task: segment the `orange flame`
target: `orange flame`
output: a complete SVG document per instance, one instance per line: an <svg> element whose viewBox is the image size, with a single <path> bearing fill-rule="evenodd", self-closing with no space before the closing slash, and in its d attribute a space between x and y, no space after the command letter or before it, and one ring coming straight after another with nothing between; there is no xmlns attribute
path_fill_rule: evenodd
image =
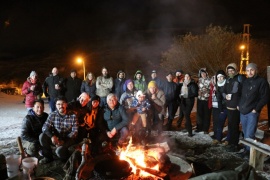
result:
<svg viewBox="0 0 270 180"><path fill-rule="evenodd" d="M145 162L145 150L140 147L133 147L132 144L132 139L131 137L128 145L125 150L121 149L120 155L118 159L123 160L128 161L132 169L132 172L137 175L143 177L152 176L152 175L138 168L138 166L145 168L147 167L146 163ZM154 157L157 161L158 159L158 153L151 152L150 154L146 154ZM155 166L150 169L159 170L159 165L157 165ZM139 173L139 174L136 173L140 172Z"/></svg>

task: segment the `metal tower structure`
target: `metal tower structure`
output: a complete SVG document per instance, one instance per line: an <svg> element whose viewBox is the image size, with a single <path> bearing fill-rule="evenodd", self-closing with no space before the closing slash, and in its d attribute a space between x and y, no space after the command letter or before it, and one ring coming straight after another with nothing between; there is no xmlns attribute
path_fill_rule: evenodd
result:
<svg viewBox="0 0 270 180"><path fill-rule="evenodd" d="M249 47L250 35L249 30L250 24L244 24L242 40L242 43L240 47L241 51L240 68L240 72L241 74L245 74L245 69L247 65L248 63L249 65Z"/></svg>

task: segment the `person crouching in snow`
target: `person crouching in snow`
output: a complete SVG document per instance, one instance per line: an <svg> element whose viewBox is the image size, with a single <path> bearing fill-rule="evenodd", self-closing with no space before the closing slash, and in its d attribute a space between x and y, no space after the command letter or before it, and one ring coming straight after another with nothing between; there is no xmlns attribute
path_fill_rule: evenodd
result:
<svg viewBox="0 0 270 180"><path fill-rule="evenodd" d="M140 90L139 90L136 95L136 99L133 100L131 107L132 107L136 108L137 112L134 115L131 123L130 130L132 131L133 139L133 140L137 138L139 139L141 144L144 145L145 145L146 132L147 128L147 112L151 106L148 100L148 99L145 98L145 94ZM142 122L142 126L137 135L135 128L136 130L135 125L139 119L140 117Z"/></svg>

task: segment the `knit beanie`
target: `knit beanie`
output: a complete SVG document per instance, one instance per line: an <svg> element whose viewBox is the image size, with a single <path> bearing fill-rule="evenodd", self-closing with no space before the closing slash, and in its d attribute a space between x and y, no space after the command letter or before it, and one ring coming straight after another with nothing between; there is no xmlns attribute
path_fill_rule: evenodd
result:
<svg viewBox="0 0 270 180"><path fill-rule="evenodd" d="M254 63L249 63L246 67L246 71L249 67L250 68L254 70L257 72L258 68L257 70L257 65Z"/></svg>
<svg viewBox="0 0 270 180"><path fill-rule="evenodd" d="M36 76L37 76L37 73L34 71L31 72L29 77Z"/></svg>
<svg viewBox="0 0 270 180"><path fill-rule="evenodd" d="M216 74L216 76L217 78L221 76L222 76L226 77L226 73L222 70L218 70Z"/></svg>
<svg viewBox="0 0 270 180"><path fill-rule="evenodd" d="M148 84L148 88L155 87L157 87L156 82L154 81L150 81Z"/></svg>
<svg viewBox="0 0 270 180"><path fill-rule="evenodd" d="M141 90L139 90L136 94L136 99L137 99L141 96L145 96Z"/></svg>
<svg viewBox="0 0 270 180"><path fill-rule="evenodd" d="M100 101L100 97L98 95L94 95L96 96L91 97L91 101L98 100L96 101Z"/></svg>

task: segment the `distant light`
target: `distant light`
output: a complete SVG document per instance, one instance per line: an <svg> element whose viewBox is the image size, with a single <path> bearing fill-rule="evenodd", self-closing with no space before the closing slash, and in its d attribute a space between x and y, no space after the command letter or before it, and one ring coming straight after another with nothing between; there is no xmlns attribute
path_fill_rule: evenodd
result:
<svg viewBox="0 0 270 180"><path fill-rule="evenodd" d="M240 48L242 50L246 49L245 48L245 45L241 45Z"/></svg>
<svg viewBox="0 0 270 180"><path fill-rule="evenodd" d="M82 63L83 61L81 57L78 57L77 60L78 63Z"/></svg>

